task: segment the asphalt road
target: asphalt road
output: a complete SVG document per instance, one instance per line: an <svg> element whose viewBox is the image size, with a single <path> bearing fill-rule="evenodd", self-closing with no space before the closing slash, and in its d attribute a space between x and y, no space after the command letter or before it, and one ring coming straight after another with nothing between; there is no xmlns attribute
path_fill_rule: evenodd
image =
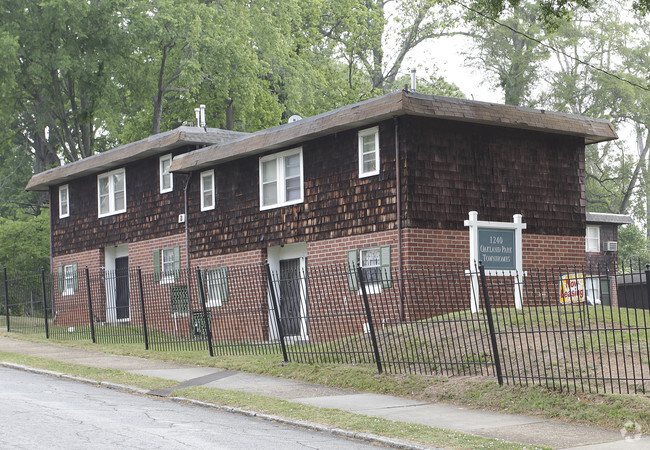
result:
<svg viewBox="0 0 650 450"><path fill-rule="evenodd" d="M0 448L49 449L63 448L70 449L134 448L151 449L203 448L234 449L336 449L377 448L369 444L244 416L201 407L181 404L166 400L135 395L61 379L0 367Z"/></svg>

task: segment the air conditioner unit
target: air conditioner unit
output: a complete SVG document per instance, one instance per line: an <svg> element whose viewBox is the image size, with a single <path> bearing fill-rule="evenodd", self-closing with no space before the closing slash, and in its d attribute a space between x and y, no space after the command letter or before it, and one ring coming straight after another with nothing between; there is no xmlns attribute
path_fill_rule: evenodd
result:
<svg viewBox="0 0 650 450"><path fill-rule="evenodd" d="M606 242L606 251L610 252L614 252L618 251L618 246L617 241L610 241Z"/></svg>
<svg viewBox="0 0 650 450"><path fill-rule="evenodd" d="M185 214L179 214L178 219L178 223L184 223L185 221Z"/></svg>

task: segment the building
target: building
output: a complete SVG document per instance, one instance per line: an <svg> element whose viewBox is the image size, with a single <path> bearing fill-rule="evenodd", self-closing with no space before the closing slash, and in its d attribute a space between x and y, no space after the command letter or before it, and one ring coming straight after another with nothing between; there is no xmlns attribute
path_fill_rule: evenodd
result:
<svg viewBox="0 0 650 450"><path fill-rule="evenodd" d="M52 264L63 279L61 294L70 287L76 267L110 270L137 266L154 274L160 282L172 282L174 270L199 266L220 271L218 278L227 277L227 267L268 260L274 270L300 270L328 264L358 263L368 275L401 273L412 266L469 261L468 231L463 224L469 211L476 210L482 220L511 221L513 214L522 214L527 227L523 237L524 266L584 265L585 257L585 145L617 138L608 121L524 108L433 96L403 91L343 107L320 115L249 134L198 128L181 128L35 175L26 188L30 190L49 190L51 202ZM295 308L305 312L306 297L295 300ZM307 333L298 325L298 335Z"/></svg>

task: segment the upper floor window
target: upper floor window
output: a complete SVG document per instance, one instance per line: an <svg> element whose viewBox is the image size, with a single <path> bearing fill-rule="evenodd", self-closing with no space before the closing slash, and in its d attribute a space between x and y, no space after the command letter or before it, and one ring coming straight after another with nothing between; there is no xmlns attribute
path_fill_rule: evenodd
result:
<svg viewBox="0 0 650 450"><path fill-rule="evenodd" d="M159 160L159 169L160 189L160 193L164 193L168 192L173 191L173 174L169 171L172 161L172 154L166 154L168 155L161 156Z"/></svg>
<svg viewBox="0 0 650 450"><path fill-rule="evenodd" d="M600 226L586 226L586 237L585 241L586 245L586 252L600 252Z"/></svg>
<svg viewBox="0 0 650 450"><path fill-rule="evenodd" d="M126 188L125 171L123 168L102 174L98 176L98 203L99 217L101 217L126 212Z"/></svg>
<svg viewBox="0 0 650 450"><path fill-rule="evenodd" d="M359 177L366 177L378 174L380 162L379 155L379 134L378 127L374 127L369 129L363 130L358 133L359 161Z"/></svg>
<svg viewBox="0 0 650 450"><path fill-rule="evenodd" d="M215 191L214 174L214 170L209 170L201 173L200 178L201 200L201 211L212 210L215 206Z"/></svg>
<svg viewBox="0 0 650 450"><path fill-rule="evenodd" d="M64 218L69 216L69 189L68 185L64 185L59 187L59 217Z"/></svg>
<svg viewBox="0 0 650 450"><path fill-rule="evenodd" d="M288 205L300 203L303 201L304 192L302 147L260 158L259 166L260 176L260 209L263 210Z"/></svg>

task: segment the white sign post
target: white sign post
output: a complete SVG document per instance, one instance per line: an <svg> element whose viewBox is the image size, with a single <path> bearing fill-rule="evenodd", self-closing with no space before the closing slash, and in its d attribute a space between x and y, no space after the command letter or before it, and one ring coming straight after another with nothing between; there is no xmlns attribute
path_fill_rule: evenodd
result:
<svg viewBox="0 0 650 450"><path fill-rule="evenodd" d="M522 230L526 228L526 224L522 222L522 214L514 214L512 223L506 222L478 221L478 211L469 211L469 220L464 220L464 225L469 227L470 237L470 267L480 261L484 264L486 276L511 276L515 278L514 298L516 308L521 310L522 304L520 281L525 274L523 271ZM473 314L479 311L479 286L478 273L474 270L470 270L472 277L472 287L471 310Z"/></svg>

